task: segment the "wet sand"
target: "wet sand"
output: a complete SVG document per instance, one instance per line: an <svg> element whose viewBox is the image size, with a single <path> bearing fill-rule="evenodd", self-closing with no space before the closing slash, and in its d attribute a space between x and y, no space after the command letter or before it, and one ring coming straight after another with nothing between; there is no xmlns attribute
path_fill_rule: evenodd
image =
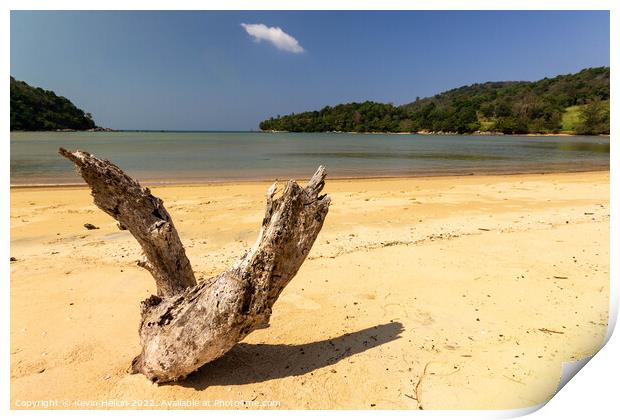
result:
<svg viewBox="0 0 620 420"><path fill-rule="evenodd" d="M85 187L11 189L11 296L11 407L21 408L30 401L59 401L53 408L90 408L106 399L121 407L183 408L190 401L198 401L198 408L221 408L230 404L256 408L524 408L547 400L553 395L560 377L562 362L584 358L600 348L606 329L609 300L609 172L497 176L328 180L325 191L332 196L332 209L307 261L276 303L270 328L254 332L224 357L204 367L179 384L156 386L142 376L127 374L127 367L140 349L137 332L140 300L155 292L153 279L134 263L140 256L139 246L128 232L117 230L114 220L97 209ZM152 187L154 194L162 197L178 228L195 271L205 278L217 273L237 259L255 240L264 211L264 195L269 182ZM85 230L84 223L92 223L100 229Z"/></svg>

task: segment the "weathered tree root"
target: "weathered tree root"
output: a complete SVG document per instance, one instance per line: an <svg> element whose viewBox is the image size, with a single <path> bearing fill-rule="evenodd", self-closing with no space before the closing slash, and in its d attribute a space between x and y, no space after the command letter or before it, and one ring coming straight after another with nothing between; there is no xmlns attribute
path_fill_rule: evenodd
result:
<svg viewBox="0 0 620 420"><path fill-rule="evenodd" d="M132 361L131 372L142 373L154 382L163 383L182 379L203 365L221 356L254 330L268 325L272 307L283 289L292 279L307 256L322 226L330 205L330 197L320 194L327 173L321 165L304 189L294 181L288 181L281 196L276 198L276 182L267 191L267 207L258 239L250 251L230 268L219 275L197 284L191 266L171 218L163 206L163 202L109 161L101 160L86 152L80 151L71 152L61 148L59 153L74 162L80 174L91 188L95 204L118 221L120 228L129 230L141 245L146 259L138 264L146 269L154 276L157 286L157 296L153 295L141 303L141 321L139 329L143 352Z"/></svg>

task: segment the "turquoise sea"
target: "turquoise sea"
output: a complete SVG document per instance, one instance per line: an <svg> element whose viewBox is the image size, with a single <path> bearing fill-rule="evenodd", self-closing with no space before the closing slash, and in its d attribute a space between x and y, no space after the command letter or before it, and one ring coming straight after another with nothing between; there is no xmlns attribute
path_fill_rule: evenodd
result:
<svg viewBox="0 0 620 420"><path fill-rule="evenodd" d="M478 174L600 170L609 169L609 137L488 136L395 135L391 134L206 132L12 132L10 142L10 177L12 185L67 184L82 183L71 163L57 154L58 147L84 150L112 161L132 176L146 183L185 183L245 180L302 179L309 177L319 164L326 165L330 177L375 177Z"/></svg>

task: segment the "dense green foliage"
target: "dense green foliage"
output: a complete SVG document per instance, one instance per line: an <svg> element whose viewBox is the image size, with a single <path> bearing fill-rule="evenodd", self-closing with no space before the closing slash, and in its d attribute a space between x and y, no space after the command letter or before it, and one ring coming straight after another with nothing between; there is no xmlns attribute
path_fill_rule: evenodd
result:
<svg viewBox="0 0 620 420"><path fill-rule="evenodd" d="M586 69L574 74L548 78L533 82L490 82L462 87L397 107L392 105L373 102L352 103L323 108L319 111L307 112L268 119L259 123L262 130L305 132L334 131L349 132L445 132L468 133L479 131L513 134L528 133L560 133L569 120L577 133L590 134L609 133L609 121L610 69L606 67ZM566 112L572 113L570 118L562 118Z"/></svg>
<svg viewBox="0 0 620 420"><path fill-rule="evenodd" d="M577 133L582 134L588 134L609 133L610 127L610 100L602 101L598 99L594 99L581 107L581 115L580 122L577 124L576 129Z"/></svg>
<svg viewBox="0 0 620 420"><path fill-rule="evenodd" d="M22 81L18 81L10 77L10 131L40 131L69 129L76 130L83 130L95 128L95 124L90 114L86 113L74 105L67 99L61 96L57 96L53 91L47 91L43 89L33 87Z"/></svg>

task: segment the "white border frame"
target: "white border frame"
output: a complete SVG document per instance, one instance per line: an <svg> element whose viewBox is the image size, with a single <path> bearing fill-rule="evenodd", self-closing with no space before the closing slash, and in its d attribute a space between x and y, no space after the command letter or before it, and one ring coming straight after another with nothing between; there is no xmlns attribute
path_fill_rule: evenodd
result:
<svg viewBox="0 0 620 420"><path fill-rule="evenodd" d="M579 1L573 0L494 0L428 0L424 1L386 0L381 1L359 0L352 4L339 0L300 0L293 4L280 0L249 1L233 0L224 2L180 0L172 2L161 0L140 1L134 0L93 0L88 2L73 0L57 0L53 2L40 0L4 0L2 4L1 26L2 50L0 57L5 74L10 73L10 10L331 10L610 10L610 66L616 68L618 63L618 52L620 2L600 0ZM617 394L615 382L620 371L618 359L615 355L620 354L620 339L612 334L618 314L618 269L613 257L617 255L619 230L615 220L618 206L616 168L620 151L612 144L610 157L611 173L610 197L611 211L610 252L611 258L610 317L605 346L579 373L576 379L570 380L567 385L540 410L536 407L520 410L488 411L382 411L379 415L403 418L411 416L442 418L503 418L519 416L536 411L532 416L538 419L572 417L609 418L608 413L617 412L615 401ZM1 339L2 347L6 352L2 363L1 394L2 409L14 417L49 416L53 418L84 416L82 411L29 411L9 410L10 364L9 346L10 330L9 272L10 238L10 143L8 138L9 126L9 83L0 85L3 100L0 104L0 126L6 138L0 142L2 165L0 169L2 198L0 208L0 226L2 237L3 258L0 263L3 271L2 315L3 325ZM266 418L291 416L291 411L226 411L208 412L183 410L183 416L202 418L206 415L215 415L222 419L243 416ZM618 83L612 70L611 85L611 125L613 134L618 124ZM319 412L323 416L332 417L350 414L363 417L376 415L376 411L359 410L351 412ZM113 415L128 417L136 414L130 411L92 411L87 414L95 417ZM315 415L316 411L295 411L294 415L304 419ZM171 415L160 411L148 414L160 418Z"/></svg>

